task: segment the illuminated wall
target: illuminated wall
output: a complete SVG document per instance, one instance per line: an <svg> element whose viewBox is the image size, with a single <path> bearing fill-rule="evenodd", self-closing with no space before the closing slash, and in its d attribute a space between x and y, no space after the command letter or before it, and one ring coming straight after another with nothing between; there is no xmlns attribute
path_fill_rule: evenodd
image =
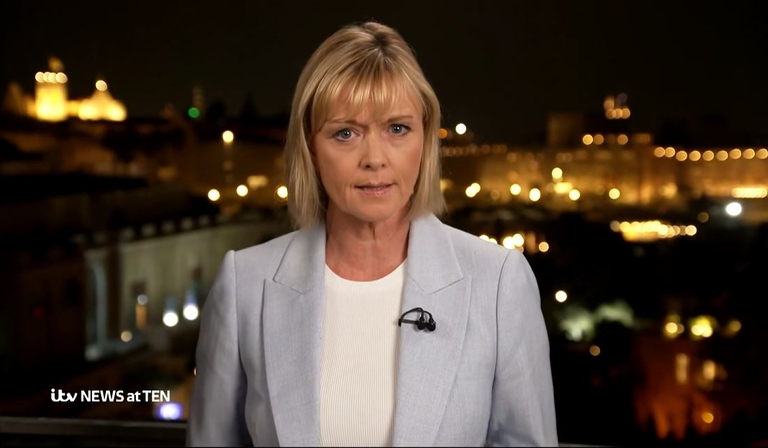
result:
<svg viewBox="0 0 768 448"><path fill-rule="evenodd" d="M152 328L170 324L165 320L167 311L175 311L177 324L185 323L184 308L185 296L190 286L194 269L200 269L201 284L207 287L213 284L227 250L247 247L288 231L281 222L250 222L215 225L211 222L195 224L191 218L177 222L169 221L157 229L152 223L142 227L139 233L119 243L118 250L120 271L117 276L119 280L120 319L121 331L137 331L137 313L140 304L146 316L145 327ZM145 296L139 301L135 289L136 284L142 285L141 294ZM175 297L174 310L168 310L168 297Z"/></svg>

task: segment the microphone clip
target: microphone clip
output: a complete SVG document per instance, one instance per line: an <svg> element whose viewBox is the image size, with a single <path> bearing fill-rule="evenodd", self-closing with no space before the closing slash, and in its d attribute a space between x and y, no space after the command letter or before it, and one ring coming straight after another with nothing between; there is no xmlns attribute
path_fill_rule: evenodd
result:
<svg viewBox="0 0 768 448"><path fill-rule="evenodd" d="M407 323L412 324L416 326L418 330L426 330L431 332L436 330L436 323L431 313L419 307L410 310L402 314L398 322L398 326L402 326L402 323ZM414 320L404 319L407 315L415 312L420 313L418 320ZM428 319L424 316L427 315Z"/></svg>

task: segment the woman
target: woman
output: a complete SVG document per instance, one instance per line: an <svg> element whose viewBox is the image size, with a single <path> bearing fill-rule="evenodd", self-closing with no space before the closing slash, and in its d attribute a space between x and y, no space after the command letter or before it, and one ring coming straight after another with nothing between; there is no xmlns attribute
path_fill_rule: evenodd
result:
<svg viewBox="0 0 768 448"><path fill-rule="evenodd" d="M445 209L439 183L439 103L409 47L396 30L371 22L341 29L325 41L311 57L299 79L292 106L285 151L290 212L299 230L254 247L227 253L204 310L197 352L197 372L188 421L189 445L375 446L406 445L557 445L557 437L548 343L536 280L524 256L445 225L434 216Z"/></svg>

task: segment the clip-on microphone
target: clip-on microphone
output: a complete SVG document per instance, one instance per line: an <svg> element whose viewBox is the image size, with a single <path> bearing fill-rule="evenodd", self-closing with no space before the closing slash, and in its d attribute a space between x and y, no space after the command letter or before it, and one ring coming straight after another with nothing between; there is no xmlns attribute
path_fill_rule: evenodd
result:
<svg viewBox="0 0 768 448"><path fill-rule="evenodd" d="M431 313L419 307L410 310L402 314L398 322L398 326L401 326L402 323L407 323L414 324L417 328L419 330L435 331L436 327L436 323ZM419 312L420 314L418 320L410 320L403 318L407 315L414 312ZM425 314L429 316L428 321L425 317Z"/></svg>

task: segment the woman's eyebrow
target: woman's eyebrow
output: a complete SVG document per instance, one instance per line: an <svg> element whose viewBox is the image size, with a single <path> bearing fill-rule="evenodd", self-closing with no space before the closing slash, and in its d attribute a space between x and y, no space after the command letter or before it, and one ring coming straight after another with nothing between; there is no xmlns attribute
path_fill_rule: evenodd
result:
<svg viewBox="0 0 768 448"><path fill-rule="evenodd" d="M335 118L328 120L328 123L337 124L350 124L362 127L366 127L368 125L359 122L354 119ZM385 122L390 123L406 120L413 120L415 116L411 115L399 115L388 118Z"/></svg>
<svg viewBox="0 0 768 448"><path fill-rule="evenodd" d="M328 123L352 124L360 126L365 126L364 124L360 123L353 119L334 118L336 119L334 119L328 120Z"/></svg>
<svg viewBox="0 0 768 448"><path fill-rule="evenodd" d="M388 119L386 123L389 123L406 120L411 120L415 118L411 115L397 115L399 116L394 116Z"/></svg>

